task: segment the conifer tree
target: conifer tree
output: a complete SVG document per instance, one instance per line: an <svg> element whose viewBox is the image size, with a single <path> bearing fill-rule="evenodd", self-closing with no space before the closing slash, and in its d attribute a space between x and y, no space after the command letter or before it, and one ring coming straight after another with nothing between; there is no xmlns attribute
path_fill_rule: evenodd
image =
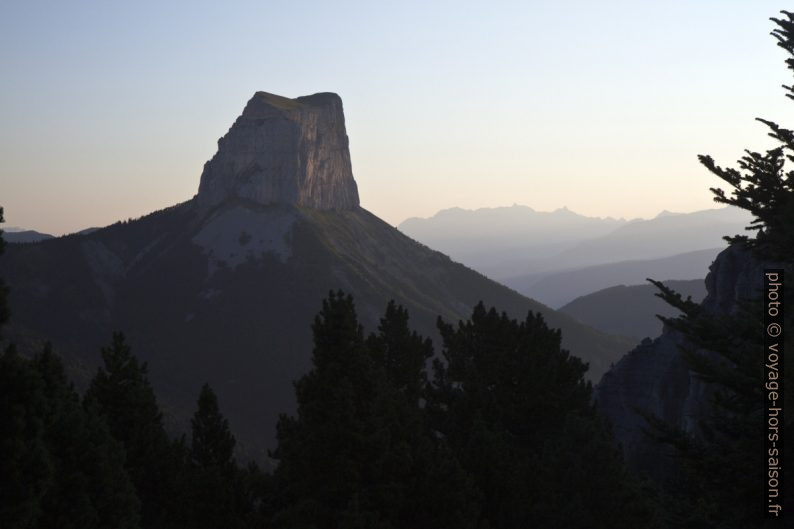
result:
<svg viewBox="0 0 794 529"><path fill-rule="evenodd" d="M381 472L382 484L372 490L381 496L377 500L383 514L396 527L412 527L416 529L444 527L474 527L479 510L479 498L472 481L445 445L436 438L428 422L424 405L428 385L426 365L434 353L432 341L409 329L409 315L407 310L392 300L388 304L377 331L368 337L367 344L376 361L384 370L384 383L381 389L379 414L385 419L390 441L387 452L383 454Z"/></svg>
<svg viewBox="0 0 794 529"><path fill-rule="evenodd" d="M699 155L699 160L711 172L726 182L731 190L730 196L721 188L711 188L716 202L735 206L747 210L754 217L748 229L757 231L756 237L741 236L725 237L730 243L740 242L753 249L761 258L790 261L794 252L794 176L794 170L785 170L786 161L794 161L794 132L767 119L756 118L770 129L769 135L781 145L762 153L746 150L745 155L737 162L740 169L719 167L709 155ZM786 66L794 74L794 14L782 10L783 18L772 18L778 27L771 34L776 38L778 46L787 52ZM794 99L794 84L784 87L787 98Z"/></svg>
<svg viewBox="0 0 794 529"><path fill-rule="evenodd" d="M620 454L614 449L608 429L591 404L591 385L583 379L587 366L560 347L560 331L549 329L540 315L530 313L524 321L519 322L480 303L475 307L471 319L454 326L439 319L444 361L437 360L430 407L435 425L482 494L482 523L493 528L554 527L654 527L654 513L622 466Z"/></svg>
<svg viewBox="0 0 794 529"><path fill-rule="evenodd" d="M757 501L766 488L764 472L766 457L763 447L763 422L764 402L762 338L763 327L762 308L754 303L743 303L736 314L717 315L706 312L700 305L683 298L660 282L652 281L660 290L660 297L683 313L678 318L662 318L666 325L682 334L687 339L681 349L691 369L698 377L711 385L713 393L707 415L699 421L699 434L691 433L640 410L648 422L648 433L655 439L675 449L677 473L671 482L663 484L667 490L667 515L672 525L686 527L721 528L763 527L762 517L764 506Z"/></svg>
<svg viewBox="0 0 794 529"><path fill-rule="evenodd" d="M98 529L109 527L133 529L138 527L139 503L133 486L124 469L124 454L122 448L111 436L103 420L80 406L78 395L67 381L60 361L48 346L31 361L21 357L10 350L0 358L0 412L5 425L0 431L0 468L3 478L0 482L0 521L3 527L46 527Z"/></svg>
<svg viewBox="0 0 794 529"><path fill-rule="evenodd" d="M381 318L378 332L369 336L367 344L385 371L385 375L393 390L403 394L403 401L414 408L422 394L427 380L425 365L433 354L432 341L419 335L408 326L409 316L408 311L391 300L387 305L383 318Z"/></svg>
<svg viewBox="0 0 794 529"><path fill-rule="evenodd" d="M205 384L201 390L197 405L197 409L192 419L192 440L190 449L192 468L187 474L189 481L186 485L188 489L188 510L187 519L190 527L194 529L213 529L219 527L232 529L246 527L255 521L255 504L258 499L256 492L251 490L257 485L258 469L251 467L245 472L237 468L233 455L235 440L229 429L228 422L220 411L217 397L209 385Z"/></svg>
<svg viewBox="0 0 794 529"><path fill-rule="evenodd" d="M164 429L163 418L147 375L146 363L141 364L132 354L121 333L114 333L111 345L101 349L104 366L99 368L84 397L84 406L88 409L94 409L106 420L113 436L122 443L126 456L125 467L135 486L141 502L141 522L143 528L168 527L177 522L171 518L179 512L177 501L177 485L180 468L179 444L171 442Z"/></svg>
<svg viewBox="0 0 794 529"><path fill-rule="evenodd" d="M378 370L364 343L363 331L358 322L352 297L331 291L312 327L314 337L313 368L295 384L298 409L297 417L281 416L277 426L278 445L272 456L279 460L276 476L278 490L276 523L280 526L315 526L321 528L338 527L345 518L350 526L365 520L372 525L378 525L378 514L372 510L368 495L369 486L377 482L379 471L375 461L387 450L388 434L377 414L378 392L383 383L382 372Z"/></svg>
<svg viewBox="0 0 794 529"><path fill-rule="evenodd" d="M648 432L653 438L674 448L679 471L674 481L666 485L668 497L668 516L674 526L708 528L778 527L771 521L765 526L762 518L765 507L763 494L766 489L766 455L763 450L765 397L764 393L763 308L758 300L740 300L734 314L713 314L658 282L649 279L659 290L658 296L682 313L678 318L659 318L686 338L682 351L695 375L708 383L713 394L708 412L701 418L697 435L641 410L649 425ZM758 119L770 129L769 135L779 142L779 146L764 153L749 151L738 163L739 169L718 167L710 156L699 155L700 163L730 186L730 195L720 188L712 188L715 201L748 210L754 217L749 230L757 231L755 238L744 236L725 237L733 245L759 260L794 272L794 171L786 169L786 163L794 161L794 132L768 120ZM784 11L781 19L772 19L778 27L771 33L787 53L786 66L794 73L794 14ZM794 311L786 311L785 328L792 328ZM784 451L794 453L794 440L789 433ZM793 367L789 361L785 367L784 380L791 380ZM790 515L794 507L789 494L783 509ZM786 467L784 481L793 482L790 462ZM783 348L790 350L794 347L789 331ZM786 96L794 100L794 86L785 86ZM785 409L794 404L791 394L786 394ZM786 428L791 432L791 415L786 413Z"/></svg>
<svg viewBox="0 0 794 529"><path fill-rule="evenodd" d="M281 416L278 426L278 447L273 456L280 461L275 474L275 522L278 527L361 528L413 527L417 529L443 527L475 527L477 510L476 497L472 484L455 459L437 441L428 427L421 404L426 380L424 364L433 351L430 342L409 330L407 310L391 302L377 332L364 341L351 296L331 292L314 324L313 369L296 383L298 417Z"/></svg>
<svg viewBox="0 0 794 529"><path fill-rule="evenodd" d="M81 529L113 527L121 529L138 527L140 505L134 488L124 468L124 452L122 446L111 436L106 422L90 408L84 409L80 404L79 396L66 378L63 366L48 343L43 352L34 357L32 364L43 381L43 393L47 404L44 411L45 433L44 437L53 469L52 481L42 501L42 515L38 521L38 526Z"/></svg>
<svg viewBox="0 0 794 529"><path fill-rule="evenodd" d="M12 345L0 357L0 477L0 519L4 528L12 529L34 527L42 514L44 497L52 482L53 466L46 447L44 413L47 406L43 389L43 382L27 360L18 355Z"/></svg>
<svg viewBox="0 0 794 529"><path fill-rule="evenodd" d="M203 384L198 401L198 408L191 421L192 431L191 456L194 463L203 468L215 467L224 468L234 465L233 453L236 442L234 437L230 432L227 419L219 411L217 396L208 384Z"/></svg>

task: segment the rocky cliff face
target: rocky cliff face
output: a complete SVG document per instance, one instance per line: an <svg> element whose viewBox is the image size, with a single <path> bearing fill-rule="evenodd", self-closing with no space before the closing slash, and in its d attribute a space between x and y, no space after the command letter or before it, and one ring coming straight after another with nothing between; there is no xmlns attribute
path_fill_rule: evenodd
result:
<svg viewBox="0 0 794 529"><path fill-rule="evenodd" d="M660 479L669 474L670 460L664 456L664 448L650 441L643 432L645 421L635 410L645 410L697 435L699 419L709 406L710 388L694 375L678 347L686 342L678 332L665 327L661 336L653 340L647 339L621 359L601 380L595 392L598 407L611 420L616 438L622 446L628 465L638 472ZM734 245L721 252L711 266L706 281L707 296L701 304L708 313L729 314L737 310L739 301L758 296L763 286L763 269L777 266L758 261L743 247Z"/></svg>
<svg viewBox="0 0 794 529"><path fill-rule="evenodd" d="M210 208L230 198L245 198L260 204L282 203L324 210L344 210L356 208L359 204L357 187L353 177L341 98L334 93L322 93L291 99L259 91L250 100L227 134L219 140L217 154L204 166L196 201L201 208Z"/></svg>

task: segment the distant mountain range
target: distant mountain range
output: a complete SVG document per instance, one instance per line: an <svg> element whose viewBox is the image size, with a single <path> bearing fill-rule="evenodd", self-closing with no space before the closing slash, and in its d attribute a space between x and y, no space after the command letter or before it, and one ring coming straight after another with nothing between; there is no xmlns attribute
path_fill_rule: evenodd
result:
<svg viewBox="0 0 794 529"><path fill-rule="evenodd" d="M648 278L660 280L679 279L693 279L705 275L709 266L721 249L713 248L656 259L623 261L549 273L538 273L505 280L506 285L551 307L559 308L579 297L607 288L619 285L634 285L643 283Z"/></svg>
<svg viewBox="0 0 794 529"><path fill-rule="evenodd" d="M23 228L13 227L6 228L3 228L3 239L9 243L33 243L54 238L52 234L43 233L33 230L28 230ZM91 233L99 228L91 227L74 233L78 235L83 235Z"/></svg>
<svg viewBox="0 0 794 529"><path fill-rule="evenodd" d="M457 208L444 210L427 219L411 218L400 224L399 229L418 241L448 253L451 257L525 294L553 307L558 307L578 297L615 285L640 283L648 276L663 279L695 279L703 276L708 265L719 250L725 247L724 235L743 233L751 219L744 211L733 208L712 209L683 214L664 211L649 221L586 217L564 208L549 212L538 212L525 206L468 210Z"/></svg>
<svg viewBox="0 0 794 529"><path fill-rule="evenodd" d="M25 243L36 242L53 238L53 235L38 232L34 230L27 230L20 229L16 230L4 230L3 237L6 242L11 243Z"/></svg>
<svg viewBox="0 0 794 529"><path fill-rule="evenodd" d="M663 325L656 315L671 317L677 316L678 312L655 295L659 290L653 285L647 283L638 285L620 285L608 288L580 297L561 307L560 311L573 317L579 321L610 334L626 336L639 343L642 338L649 337L653 338L661 334ZM680 293L684 298L691 297L694 302L700 303L706 295L705 280L683 280L664 281L665 285Z"/></svg>
<svg viewBox="0 0 794 529"><path fill-rule="evenodd" d="M341 99L333 93L291 99L257 92L220 142L217 154L205 165L197 195L193 199L134 221L119 223L82 235L70 235L28 244L10 244L0 260L0 274L10 287L11 322L4 333L26 353L34 352L48 339L64 357L72 377L83 385L97 370L100 346L109 342L112 331L123 330L135 354L148 363L151 380L172 423L178 428L186 427L199 389L208 381L218 394L243 451L260 459L271 446L278 414L295 412L293 382L310 368L311 324L329 290L342 289L354 296L359 319L367 331L375 330L390 298L407 307L413 328L435 338L437 316L453 322L469 317L478 300L523 319L529 310L542 313L551 327L561 329L563 346L590 363L589 379L596 380L633 345L629 340L605 334L495 282L408 237L359 206L357 188L351 172Z"/></svg>
<svg viewBox="0 0 794 529"><path fill-rule="evenodd" d="M653 219L630 222L606 235L585 241L554 256L555 265L566 263L579 267L630 260L646 260L662 258L700 250L726 247L723 236L744 233L752 218L746 211L733 207L726 207L683 214L676 214L665 211ZM702 269L698 277L704 274Z"/></svg>
<svg viewBox="0 0 794 529"><path fill-rule="evenodd" d="M629 222L623 219L587 217L563 208L550 212L540 212L526 206L514 205L510 207L488 208L469 210L454 208L442 210L429 218L410 218L398 225L400 231L420 242L445 253L457 260L493 278L504 278L526 273L536 268L533 263L552 258L559 253L589 239L606 235Z"/></svg>

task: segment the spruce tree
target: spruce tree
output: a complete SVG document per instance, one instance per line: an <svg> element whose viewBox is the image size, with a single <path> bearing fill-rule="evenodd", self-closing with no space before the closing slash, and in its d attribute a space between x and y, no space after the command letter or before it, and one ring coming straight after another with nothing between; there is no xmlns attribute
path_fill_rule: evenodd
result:
<svg viewBox="0 0 794 529"><path fill-rule="evenodd" d="M46 429L44 416L47 407L42 379L28 361L17 354L12 345L0 357L0 477L0 521L4 528L13 529L35 527L43 512L43 498L53 482L53 463L50 458L45 441Z"/></svg>
<svg viewBox="0 0 794 529"><path fill-rule="evenodd" d="M648 432L653 438L674 448L678 473L673 482L666 484L670 524L683 527L713 528L776 527L775 521L764 522L767 456L763 449L765 404L764 381L763 307L760 300L741 299L733 314L712 314L701 306L683 298L660 282L650 280L660 291L657 295L682 313L678 318L659 318L687 339L681 349L695 375L709 384L713 394L708 411L700 421L698 434L684 430L641 410L649 424ZM738 169L719 167L710 156L699 155L700 163L730 186L731 193L712 187L715 201L744 209L752 214L754 220L747 229L757 232L754 239L742 234L725 239L760 262L784 268L791 274L794 263L794 170L786 170L786 163L794 161L794 132L768 120L758 118L770 129L769 133L780 145L763 153L748 151L738 162ZM794 14L784 11L781 19L772 18L777 27L772 34L787 53L786 66L794 73ZM794 453L791 414L786 412L786 452ZM794 505L790 494L785 499L784 510L791 516ZM787 310L785 328L792 328L794 311ZM793 349L792 333L788 331L783 349ZM793 365L787 362L783 380L791 380ZM793 482L790 462L786 466L784 481ZM794 401L789 391L783 409L790 409ZM794 99L794 86L784 86L787 97ZM790 301L790 286L785 300Z"/></svg>
<svg viewBox="0 0 794 529"><path fill-rule="evenodd" d="M43 513L37 524L42 527L52 527L81 529L115 527L120 529L139 527L139 502L134 488L124 468L124 449L111 435L105 421L92 410L82 408L78 394L66 378L63 366L48 343L43 352L34 357L32 364L43 381L43 392L47 405L44 412L45 432L44 437L53 469L52 483L42 501Z"/></svg>
<svg viewBox="0 0 794 529"><path fill-rule="evenodd" d="M582 378L588 366L562 349L560 331L549 329L541 315L530 313L524 321L519 322L480 303L475 307L470 320L454 326L439 319L439 328L443 342L443 361L437 359L430 408L436 429L449 445L460 463L472 477L482 496L481 523L493 528L552 527L583 527L654 527L653 510L623 468L619 452L614 448L608 429L591 404L591 385Z"/></svg>
<svg viewBox="0 0 794 529"><path fill-rule="evenodd" d="M762 338L763 328L762 307L755 303L743 303L735 314L716 315L706 312L701 306L683 298L660 282L652 281L660 290L660 297L681 311L682 315L676 318L663 318L666 325L682 334L687 339L681 350L695 375L711 385L711 402L707 415L699 420L699 434L686 431L641 410L649 425L648 433L655 439L674 448L676 459L670 462L678 469L675 477L664 485L667 491L667 514L671 525L686 527L721 528L763 527L762 516L765 507L758 501L766 488L765 469L766 455L763 449L764 400Z"/></svg>
<svg viewBox="0 0 794 529"><path fill-rule="evenodd" d="M395 527L412 527L416 529L444 527L466 528L475 526L479 508L479 496L471 480L443 442L436 438L430 426L424 405L428 389L426 365L434 353L432 341L409 329L409 312L392 300L388 304L377 331L368 338L367 345L377 364L383 367L384 384L381 388L379 415L384 418L390 439L388 451L383 454L381 472L381 483L372 489L381 512Z"/></svg>
<svg viewBox="0 0 794 529"><path fill-rule="evenodd" d="M236 442L229 429L228 421L220 412L216 395L208 384L203 384L198 401L198 408L191 421L192 430L191 456L194 463L203 468L216 467L222 468L234 466L233 453Z"/></svg>
<svg viewBox="0 0 794 529"><path fill-rule="evenodd" d="M744 235L724 238L732 243L741 243L754 250L762 259L791 261L794 250L794 170L786 170L786 161L794 161L794 132L767 119L756 118L770 129L769 135L781 145L762 153L746 150L745 155L737 162L739 168L721 168L709 155L699 155L699 159L706 168L730 186L730 196L722 188L711 188L716 202L731 205L747 210L754 217L748 230L758 231L754 239ZM772 33L779 47L786 51L788 57L785 62L789 70L794 74L794 14L782 10L783 18L771 18L777 26ZM794 84L784 87L787 98L794 99Z"/></svg>
<svg viewBox="0 0 794 529"><path fill-rule="evenodd" d="M392 300L387 305L383 318L381 318L377 333L373 333L368 339L367 345L385 371L385 375L393 391L401 393L403 402L414 408L422 395L427 379L425 368L427 362L433 355L432 341L419 335L408 327L409 315L406 309Z"/></svg>
<svg viewBox="0 0 794 529"><path fill-rule="evenodd" d="M418 529L444 527L476 527L477 498L471 481L451 454L429 428L422 405L426 385L425 362L432 354L431 342L408 329L408 311L392 302L388 305L378 331L365 340L357 318L352 297L332 292L314 322L313 369L296 383L297 417L282 416L278 425L278 446L273 455L279 462L274 478L274 520L277 527L366 528L412 527Z"/></svg>
<svg viewBox="0 0 794 529"><path fill-rule="evenodd" d="M178 453L179 445L171 442L164 428L163 419L153 390L147 376L147 366L135 358L121 333L114 333L111 345L100 350L105 365L99 368L84 397L84 407L94 410L106 420L113 436L122 443L126 455L125 467L135 486L141 502L141 523L144 528L167 528L177 522L173 518L179 511L179 505L174 503L177 499L177 487L180 457Z"/></svg>
<svg viewBox="0 0 794 529"><path fill-rule="evenodd" d="M62 365L48 344L32 361L21 357L10 350L0 358L0 413L4 425L0 432L0 468L3 478L0 482L0 521L3 527L46 527L98 529L109 527L132 529L139 527L139 503L133 486L124 469L124 451L112 437L104 421L95 414L82 408L77 394L66 379Z"/></svg>
<svg viewBox="0 0 794 529"><path fill-rule="evenodd" d="M314 337L313 368L295 384L298 408L296 417L280 416L277 427L277 448L272 455L280 462L275 474L278 491L276 525L286 527L298 526L339 527L343 520L351 527L364 520L371 525L378 525L380 521L369 500L369 488L377 483L380 470L376 462L386 450L388 433L377 413L379 389L383 386L383 376L366 348L362 329L358 322L352 297L331 291L312 327Z"/></svg>
<svg viewBox="0 0 794 529"><path fill-rule="evenodd" d="M255 498L245 490L250 484L243 472L238 470L233 455L235 440L229 429L228 422L220 412L217 397L209 385L205 384L201 390L197 405L197 409L192 419L192 439L190 450L192 467L188 473L188 513L187 517L190 527L194 529L213 529L219 527L233 528L244 527L249 518L253 516Z"/></svg>

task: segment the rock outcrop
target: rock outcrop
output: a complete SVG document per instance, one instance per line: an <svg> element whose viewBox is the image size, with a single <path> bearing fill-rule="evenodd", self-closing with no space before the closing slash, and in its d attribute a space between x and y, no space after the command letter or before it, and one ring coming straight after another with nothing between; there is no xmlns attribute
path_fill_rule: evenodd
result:
<svg viewBox="0 0 794 529"><path fill-rule="evenodd" d="M201 178L197 200L200 207L208 209L230 198L244 198L260 204L282 203L323 210L350 210L360 205L357 186L353 177L341 98L334 93L322 93L291 99L258 91L250 100L227 134L219 140L217 153L205 165Z"/></svg>
<svg viewBox="0 0 794 529"><path fill-rule="evenodd" d="M595 394L598 407L611 421L616 439L621 444L628 466L638 472L656 479L663 479L669 475L670 459L664 456L667 449L651 441L642 430L646 427L645 421L636 410L645 410L697 436L699 420L709 407L710 387L692 373L679 347L686 342L681 334L665 326L662 335L653 340L647 339L621 359L602 379L596 388ZM722 251L711 265L706 281L707 295L702 304L705 311L714 314L730 314L738 311L738 301L757 297L763 287L763 269L783 266L758 261L748 250L737 244Z"/></svg>
<svg viewBox="0 0 794 529"><path fill-rule="evenodd" d="M119 223L82 235L76 234L32 244L10 244L0 259L0 275L9 285L13 316L3 335L23 354L37 354L45 340L52 340L78 387L84 389L101 361L100 350L115 330L123 329L136 356L149 365L150 379L175 434L189 429L197 392L204 382L213 385L236 437L239 460L254 458L267 465L267 449L273 447L279 415L295 413L295 381L311 368L312 323L329 291L341 289L355 297L357 315L367 332L376 330L387 303L392 299L409 310L411 327L424 336L436 337L438 316L452 322L469 317L478 300L522 319L529 311L542 314L550 327L562 329L562 346L591 365L590 373L600 373L629 345L621 339L597 331L513 291L416 242L360 206L351 172L341 102L333 93L292 100L258 92L221 142L218 152L205 168L198 197L130 222Z"/></svg>

